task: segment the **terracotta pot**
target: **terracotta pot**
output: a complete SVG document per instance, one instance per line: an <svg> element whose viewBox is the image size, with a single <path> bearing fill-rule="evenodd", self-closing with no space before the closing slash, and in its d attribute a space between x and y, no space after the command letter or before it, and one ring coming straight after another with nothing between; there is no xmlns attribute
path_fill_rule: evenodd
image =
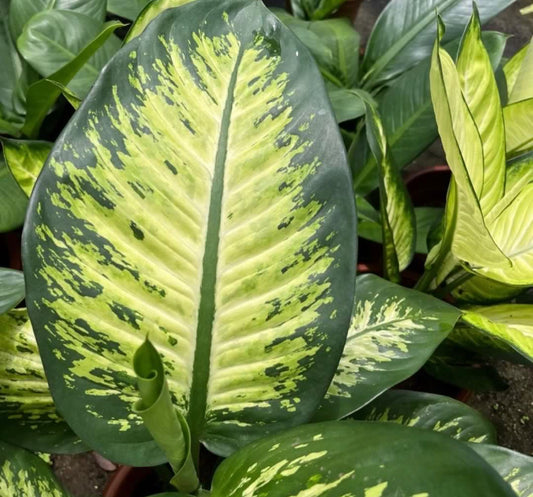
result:
<svg viewBox="0 0 533 497"><path fill-rule="evenodd" d="M105 488L103 493L103 497L142 497L142 489L149 487L152 482L157 479L157 473L155 468L147 467L139 467L121 466L111 475Z"/></svg>

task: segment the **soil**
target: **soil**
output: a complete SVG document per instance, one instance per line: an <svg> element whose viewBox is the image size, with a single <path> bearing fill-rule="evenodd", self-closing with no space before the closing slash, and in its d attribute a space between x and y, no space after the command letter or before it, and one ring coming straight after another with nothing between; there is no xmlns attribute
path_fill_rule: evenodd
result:
<svg viewBox="0 0 533 497"><path fill-rule="evenodd" d="M529 455L533 455L533 369L527 366L511 364L506 362L498 362L496 366L501 375L507 380L510 388L501 392L472 393L467 403L485 415L498 429L499 444ZM102 468L91 453L73 456L54 456L54 472L73 497L101 497L105 483L112 473ZM519 15L519 9L531 4L531 0L519 0L486 27L515 35L510 39L507 54L513 52L527 42L533 31L533 15L523 16ZM354 25L361 35L364 46L372 26L388 0L364 0ZM421 164L429 165L445 163L441 147L437 141L423 156L416 160L412 167L417 167ZM273 2L282 5L284 0Z"/></svg>

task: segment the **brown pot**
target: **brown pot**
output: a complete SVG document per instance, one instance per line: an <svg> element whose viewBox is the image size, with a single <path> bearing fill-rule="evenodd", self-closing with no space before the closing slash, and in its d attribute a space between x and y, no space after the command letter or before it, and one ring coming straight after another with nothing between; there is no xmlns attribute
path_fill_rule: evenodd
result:
<svg viewBox="0 0 533 497"><path fill-rule="evenodd" d="M121 466L110 476L103 493L103 497L142 497L141 489L149 487L152 481L156 479L157 475L156 470L150 467L139 467Z"/></svg>

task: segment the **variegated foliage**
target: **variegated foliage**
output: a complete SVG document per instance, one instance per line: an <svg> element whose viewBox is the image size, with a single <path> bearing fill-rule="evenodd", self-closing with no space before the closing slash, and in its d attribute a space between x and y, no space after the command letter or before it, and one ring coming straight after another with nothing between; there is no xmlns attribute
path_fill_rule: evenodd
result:
<svg viewBox="0 0 533 497"><path fill-rule="evenodd" d="M360 408L392 386L402 381L416 372L451 331L460 315L459 310L431 296L393 284L374 275L369 274L358 277L355 303L348 335L340 363L325 397L316 415L317 420L339 419Z"/></svg>
<svg viewBox="0 0 533 497"><path fill-rule="evenodd" d="M57 412L50 392L29 319L25 309L15 309L0 316L0 439L32 450L53 453L61 453L82 452L85 448Z"/></svg>
<svg viewBox="0 0 533 497"><path fill-rule="evenodd" d="M439 39L434 48L431 72L431 93L440 135L454 179L448 196L445 231L442 242L432 251L428 260L430 267L440 262L450 249L455 257L472 272L512 286L533 284L533 253L531 239L533 188L533 171L530 158L523 159L528 163L506 168L506 146L509 154L510 121L503 114L496 83L487 53L481 41L479 20L475 12L463 38L456 65L440 44L444 28L440 27ZM516 121L517 130L531 134L531 126Z"/></svg>
<svg viewBox="0 0 533 497"><path fill-rule="evenodd" d="M60 486L53 474L50 466L37 456L20 448L12 446L4 442L0 442L0 494L3 497L68 497L68 494Z"/></svg>
<svg viewBox="0 0 533 497"><path fill-rule="evenodd" d="M447 497L501 496L516 497L513 491L488 464L467 445L438 433L386 423L344 421L307 425L251 444L222 463L215 473L211 497L250 497L254 496L285 497Z"/></svg>
<svg viewBox="0 0 533 497"><path fill-rule="evenodd" d="M174 404L190 424L193 446L200 440L216 453L227 454L249 440L309 419L327 388L342 352L353 303L355 263L355 213L343 147L320 77L310 55L258 0L205 0L165 11L137 38L123 48L109 64L55 146L35 187L24 237L24 251L28 307L54 397L62 414L84 440L114 460L138 465L159 463L165 459L131 407L137 398L132 362L134 352L147 335L161 354Z"/></svg>

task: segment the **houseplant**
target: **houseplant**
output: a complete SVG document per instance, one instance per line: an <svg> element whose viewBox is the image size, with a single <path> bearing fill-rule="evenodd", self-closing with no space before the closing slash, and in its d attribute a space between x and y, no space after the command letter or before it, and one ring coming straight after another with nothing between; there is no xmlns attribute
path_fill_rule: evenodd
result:
<svg viewBox="0 0 533 497"><path fill-rule="evenodd" d="M334 181L347 177L341 147L335 132L327 137L329 142L316 150L319 159L334 155L336 166L328 170L298 150L302 139L322 131L312 120L307 127L294 116L305 115L310 104L282 88L291 88L305 72L289 70L289 62L301 57L299 64L309 72L306 84L315 86L307 90L320 97L325 112L318 115L332 122L323 90L305 49L256 3L228 2L216 6L212 1L165 13L148 31L116 57L59 141L39 181L25 235L28 300L58 406L85 440L105 453L119 453L125 441L130 445L117 459L130 462L133 458L167 459L141 426L135 434L139 417L132 412L130 402L137 397L133 388L131 357L150 327L150 337L163 354L161 367L174 373L182 358L172 352L177 343L170 339L187 340L182 325L163 326L171 309L164 303L171 291L178 295L175 286L183 278L168 278L167 271L187 267L178 263L163 271L153 263L165 264L159 255L175 250L174 257L189 255L181 236L179 245L169 236L170 228L193 232L192 223L176 227L163 218L167 232L159 231L154 237L150 230L155 228L132 216L144 216L149 209L168 211L188 208L181 198L165 194L163 178L175 176L201 188L202 177L187 173L191 163L166 163L169 157L177 161L191 153L192 148L183 148L183 154L162 154L173 147L185 147L186 141L169 141L166 113L155 111L175 104L197 105L202 97L215 109L220 101L214 98L228 88L215 85L221 72L205 70L204 60L224 70L233 59L227 55L250 34L248 28L252 21L261 28L268 27L270 37L248 39L242 58L250 63L240 65L245 82L250 81L250 92L259 87L255 97L268 105L245 107L247 92L239 93L231 110L252 121L248 126L239 121L229 131L219 134L233 145L232 139L239 132L245 138L245 145L236 148L228 145L226 156L232 159L217 161L219 165L228 162L224 192L230 192L236 180L249 185L260 181L259 188L273 187L265 184L265 175L238 177L233 163L259 150L247 142L253 133L268 132L276 121L284 123L275 132L284 138L266 142L260 161L296 150L288 166L275 172L288 178L267 198L280 212L270 233L294 228L294 237L303 236L304 250L296 251L293 265L286 265L291 251L278 268L282 275L311 272L312 284L302 293L298 278L285 278L291 290L297 289L300 299L287 301L272 299L254 313L245 301L264 282L278 297L278 282L268 274L253 285L248 277L245 299L229 285L204 293L197 307L209 294L225 298L217 301L217 311L229 302L243 320L279 321L288 314L299 321L311 315L311 330L288 339L283 335L259 348L257 335L239 340L239 348L221 339L224 327L214 329L209 382L219 383L207 391L194 388L196 370L204 368L202 355L195 361L190 398L198 392L211 400L226 395L226 402L249 402L244 409L212 409L209 416L192 417L187 403L175 392L181 381L168 376L176 407L192 423L191 445L194 454L201 438L217 453L228 453L249 439L284 428L275 424L298 424L310 417L320 403L317 415L323 419L339 418L366 403L401 377L418 368L451 329L459 314L451 305L370 276L359 279L360 297L353 308L354 236L352 199L348 181ZM405 428L364 423L311 424L271 436L235 453L214 476L212 495L253 494L254 488L276 495L301 492L318 495L345 495L354 491L385 496L401 488L411 493L447 495L461 487L465 495L475 495L485 482L487 495L514 495L510 489L472 450L441 436ZM286 363L279 358L262 374L259 368L258 375L264 382L263 394L275 397L253 402L245 388L249 371L247 351L255 358L257 353L267 357L274 349L285 353L293 343L298 357ZM389 477L379 466L381 457L391 452L384 442L393 439L397 450L418 464L427 459L415 483L405 481L391 461ZM172 87L168 66L158 60L184 49L183 46L205 50L187 52L190 57L172 59L177 64L190 60L195 68L178 72L183 79L186 74L204 78L201 90L189 85ZM257 246L257 234L236 237L240 246L228 245L225 231L218 244L227 248L216 259L223 268L230 256L244 258L252 251L259 263L261 247ZM258 209L263 222L256 228L263 236L273 220L263 215L264 206L234 203L223 222L232 223ZM17 456L10 464L8 492L15 488L13 478L27 475L17 464L30 456L5 447L6 456ZM338 461L325 457L330 452L345 454L354 443L368 450L356 461ZM181 124L195 141L195 132L209 135L209 118L217 113L205 114L205 129L184 118ZM109 80L128 71L136 75L111 93L105 90ZM196 44L170 43L170 39L189 40L186 32L174 34L180 21L196 34ZM214 44L201 23L191 23L192 18L203 20L207 12L212 22L209 29L222 30ZM453 467L459 475L452 487L434 488L443 482L438 476ZM277 63L288 72L254 72L254 64ZM255 410L264 410L271 415L271 427L265 427L262 414L256 427L250 422ZM316 473L317 466L301 467L305 460L319 461L336 474ZM158 58L145 48L153 47L153 33L163 34ZM287 100L293 108L292 116L299 125L287 133ZM243 375L224 377L224 371L238 366L244 355ZM391 316L398 316L403 326L384 329L380 326ZM311 360L320 353L320 340L331 341L320 362ZM150 161L131 161L141 151L150 150ZM314 321L332 330L326 337L314 330ZM354 466L358 464L368 480L355 480ZM368 355L361 359L357 348L366 342ZM95 383L87 390L84 377L87 372ZM121 157L107 161L104 156L112 150ZM327 196L324 175L336 195ZM239 482L234 481L248 464L249 472ZM97 232L90 226L97 217L107 222L99 223ZM168 237L167 247L157 244L155 238ZM23 316L17 321L27 332L28 322ZM144 164L151 174L134 174ZM89 428L76 420L84 412ZM104 411L127 401L109 416ZM283 480L265 478L280 471ZM279 443L270 460L263 456ZM221 61L207 57L214 48ZM336 208L317 210L318 202ZM217 423L238 425L217 430ZM423 470L435 470L430 482ZM113 129L119 139L113 143L109 133ZM128 143L119 137L128 128ZM428 450L436 464L427 465ZM220 106L223 121L229 107ZM175 101L169 87L183 98ZM25 353L35 355L35 349L25 346ZM392 366L376 373L383 362ZM231 84L239 84L239 77L228 78ZM344 345L348 321L351 320L349 335ZM158 288L151 279L165 280ZM325 267L326 277L321 276L317 268ZM240 322L233 318L227 326L234 326ZM212 240L197 247L214 246ZM133 209L135 199L143 209ZM135 244L142 244L142 258ZM344 349L339 369L336 362ZM107 128L102 126L103 119L109 120ZM105 363L105 369L97 366L98 361ZM56 223L64 216L59 230ZM248 156L250 164L258 158ZM320 400L327 388L325 401Z"/></svg>

